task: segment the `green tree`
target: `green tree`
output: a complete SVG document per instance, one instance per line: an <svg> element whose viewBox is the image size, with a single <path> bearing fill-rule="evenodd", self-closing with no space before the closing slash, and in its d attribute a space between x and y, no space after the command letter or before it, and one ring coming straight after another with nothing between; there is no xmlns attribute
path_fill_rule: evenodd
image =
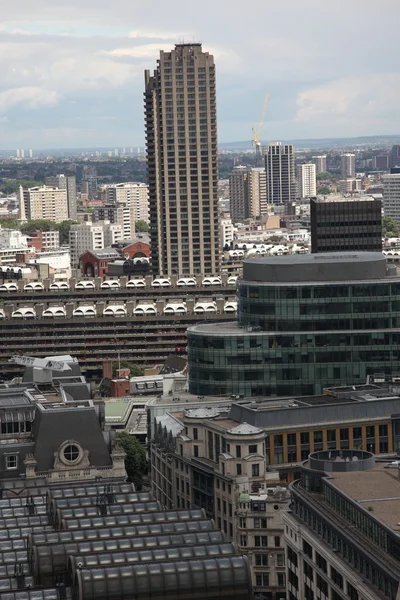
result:
<svg viewBox="0 0 400 600"><path fill-rule="evenodd" d="M329 172L318 172L316 176L317 181L324 181L331 180L331 181L336 179L335 175Z"/></svg>
<svg viewBox="0 0 400 600"><path fill-rule="evenodd" d="M69 243L69 233L72 225L78 223L77 221L69 220L56 224L55 225L55 229L59 230L60 245L64 245Z"/></svg>
<svg viewBox="0 0 400 600"><path fill-rule="evenodd" d="M20 229L21 224L17 219L9 218L0 218L0 227L8 229Z"/></svg>
<svg viewBox="0 0 400 600"><path fill-rule="evenodd" d="M385 237L398 237L399 235L399 227L397 222L392 218L387 216L388 217L383 217L382 222L382 232Z"/></svg>
<svg viewBox="0 0 400 600"><path fill-rule="evenodd" d="M149 232L149 226L146 222L142 220L139 220L135 222L135 231L138 233L145 232L145 233Z"/></svg>
<svg viewBox="0 0 400 600"><path fill-rule="evenodd" d="M121 360L120 362L115 360L112 364L113 372L113 378L116 374L117 370L121 367L121 369L130 369L131 375L133 377L138 377L143 375L144 371L142 367L136 364L126 360Z"/></svg>
<svg viewBox="0 0 400 600"><path fill-rule="evenodd" d="M322 186L317 188L317 194L322 195L327 195L332 193L332 190L327 186Z"/></svg>
<svg viewBox="0 0 400 600"><path fill-rule="evenodd" d="M43 181L27 180L8 180L0 185L0 192L6 195L12 194L17 192L20 186L25 188L34 187L43 183Z"/></svg>
<svg viewBox="0 0 400 600"><path fill-rule="evenodd" d="M118 437L120 443L126 453L125 462L125 466L128 478L128 481L133 482L137 491L142 490L144 478L148 475L148 464L145 450L136 437L125 432L121 432Z"/></svg>
<svg viewBox="0 0 400 600"><path fill-rule="evenodd" d="M34 220L30 220L21 224L20 227L21 231L32 231L36 230L43 231L51 231L56 229L56 225L53 221L42 219L36 219Z"/></svg>

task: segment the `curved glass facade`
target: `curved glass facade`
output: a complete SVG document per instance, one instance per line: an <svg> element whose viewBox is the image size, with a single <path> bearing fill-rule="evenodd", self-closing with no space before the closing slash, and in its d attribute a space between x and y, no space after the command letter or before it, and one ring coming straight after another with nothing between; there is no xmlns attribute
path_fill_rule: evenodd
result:
<svg viewBox="0 0 400 600"><path fill-rule="evenodd" d="M238 290L238 325L227 323L194 326L188 329L189 383L190 392L200 395L241 395L245 396L304 395L320 394L324 387L364 383L367 376L379 373L392 374L400 372L400 278L384 278L376 280L311 282L307 281L275 283L240 280Z"/></svg>

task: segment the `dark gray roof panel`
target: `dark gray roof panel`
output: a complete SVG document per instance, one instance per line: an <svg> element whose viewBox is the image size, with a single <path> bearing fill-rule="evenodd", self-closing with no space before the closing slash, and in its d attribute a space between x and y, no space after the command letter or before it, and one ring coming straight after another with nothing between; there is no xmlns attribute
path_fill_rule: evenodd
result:
<svg viewBox="0 0 400 600"><path fill-rule="evenodd" d="M59 600L59 596L57 588L40 589L36 589L32 588L27 590L15 590L13 591L0 593L0 600Z"/></svg>
<svg viewBox="0 0 400 600"><path fill-rule="evenodd" d="M141 493L134 492L122 493L116 493L104 494L102 489L99 487L97 495L85 496L79 496L64 498L57 498L51 501L51 504L54 508L61 509L83 507L97 505L101 499L110 495L112 504L127 504L125 503L140 504L152 502L151 494L147 492Z"/></svg>
<svg viewBox="0 0 400 600"><path fill-rule="evenodd" d="M134 485L131 483L122 483L118 482L105 485L104 482L96 484L97 483L91 483L83 487L81 482L75 482L78 487L55 488L57 489L51 488L48 491L48 500L61 498L96 496L100 493L105 493L109 490L115 493L130 493L135 491ZM147 496L147 493L143 493L138 495L141 496Z"/></svg>
<svg viewBox="0 0 400 600"><path fill-rule="evenodd" d="M160 506L157 501L149 501L151 502L137 503L127 502L123 504L116 505L110 504L87 506L72 508L58 508L56 513L55 520L57 528L61 522L71 519L83 519L93 517L103 516L102 511L103 509L105 512L104 516L110 515L111 516L140 515L143 520L139 519L137 522L152 522L152 513L159 512Z"/></svg>
<svg viewBox="0 0 400 600"><path fill-rule="evenodd" d="M54 531L48 532L44 531L41 533L31 535L28 539L28 548L32 548L35 545L63 543L68 543L71 541L82 541L102 539L111 539L140 536L160 536L191 533L205 533L214 531L214 524L212 520L205 519L194 521L181 521L133 526L113 526L100 528L86 529L82 529L77 526L68 530Z"/></svg>
<svg viewBox="0 0 400 600"><path fill-rule="evenodd" d="M194 509L192 510L164 511L158 511L146 513L121 514L105 516L69 519L62 518L61 529L92 528L108 526L139 525L192 521L204 519L205 515L203 509Z"/></svg>
<svg viewBox="0 0 400 600"><path fill-rule="evenodd" d="M117 552L77 555L70 556L68 563L68 582L74 581L75 573L78 568L89 569L115 565L121 565L142 564L148 562L162 562L186 560L198 558L204 559L205 558L235 555L235 550L233 544L229 542L219 544L214 544L191 546L160 548L132 551Z"/></svg>
<svg viewBox="0 0 400 600"><path fill-rule="evenodd" d="M175 562L156 563L128 566L112 567L97 569L76 571L75 584L76 600L116 600L147 599L154 597L165 599L178 596L180 600L192 600L194 594L204 593L211 600L226 597L230 599L248 600L251 592L251 584L246 557L227 557L221 558Z"/></svg>

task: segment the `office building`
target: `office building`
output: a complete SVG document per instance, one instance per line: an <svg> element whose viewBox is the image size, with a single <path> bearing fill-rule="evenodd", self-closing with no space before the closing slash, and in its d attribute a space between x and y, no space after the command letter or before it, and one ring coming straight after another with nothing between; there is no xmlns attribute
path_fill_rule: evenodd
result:
<svg viewBox="0 0 400 600"><path fill-rule="evenodd" d="M128 182L129 183L111 184L104 185L104 196L105 204L124 205L132 207L134 211L134 220L141 220L149 224L149 204L148 185L144 183Z"/></svg>
<svg viewBox="0 0 400 600"><path fill-rule="evenodd" d="M110 204L108 205L100 206L95 208L92 216L93 222L108 221L113 224L117 224L121 226L124 240L129 240L135 238L135 225L137 212L137 208L133 205L127 204Z"/></svg>
<svg viewBox="0 0 400 600"><path fill-rule="evenodd" d="M53 176L47 176L45 179L45 185L50 186L65 190L67 191L68 211L68 218L71 220L77 220L77 201L76 180L75 176L60 174Z"/></svg>
<svg viewBox="0 0 400 600"><path fill-rule="evenodd" d="M33 150L31 149L29 149L29 158L33 158Z"/></svg>
<svg viewBox="0 0 400 600"><path fill-rule="evenodd" d="M200 43L176 44L170 52L161 52L157 67L153 75L145 71L145 99L147 154L148 162L152 258L153 272L163 274L192 274L219 273L218 204L218 163L215 67L213 55L203 51Z"/></svg>
<svg viewBox="0 0 400 600"><path fill-rule="evenodd" d="M358 450L344 449L342 450L313 452L302 466L300 479L290 486L292 496L291 511L284 513L288 596L289 600L300 600L318 598L329 598L333 600L394 600L400 596L400 547L399 528L400 516L398 463L376 462L373 453Z"/></svg>
<svg viewBox="0 0 400 600"><path fill-rule="evenodd" d="M339 180L339 190L341 194L345 194L349 193L358 192L362 190L362 181L361 179L353 178L346 178L348 179Z"/></svg>
<svg viewBox="0 0 400 600"><path fill-rule="evenodd" d="M266 176L265 168L251 168L248 173L247 182L248 191L247 195L248 201L248 212L250 218L254 218L259 217L268 213L267 207Z"/></svg>
<svg viewBox="0 0 400 600"><path fill-rule="evenodd" d="M242 221L249 217L248 188L247 182L248 176L248 168L244 166L236 166L231 173L229 180L230 213L233 221Z"/></svg>
<svg viewBox="0 0 400 600"><path fill-rule="evenodd" d="M243 262L243 276L238 282L238 320L236 324L201 324L188 328L189 392L199 395L220 395L273 396L319 394L327 386L364 382L367 376L376 373L397 373L400 369L400 354L397 350L397 333L395 328L400 324L400 304L392 301L400 291L400 280L390 269L388 278L385 256L377 252L356 252L351 252L308 255L304 254L248 259Z"/></svg>
<svg viewBox="0 0 400 600"><path fill-rule="evenodd" d="M323 252L362 251L382 251L382 229L381 200L368 195L360 195L349 197L331 194L325 197L319 196L310 199L311 237L311 253Z"/></svg>
<svg viewBox="0 0 400 600"><path fill-rule="evenodd" d="M389 158L389 165L391 168L394 167L400 167L400 144L396 144L392 146L392 147Z"/></svg>
<svg viewBox="0 0 400 600"><path fill-rule="evenodd" d="M285 205L296 200L296 183L294 159L294 145L286 145L279 142L270 144L266 147L265 156L266 184L267 184L267 202L271 205Z"/></svg>
<svg viewBox="0 0 400 600"><path fill-rule="evenodd" d="M311 197L316 196L316 168L315 164L311 163L306 163L298 165L297 180L297 193L298 197L302 199Z"/></svg>
<svg viewBox="0 0 400 600"><path fill-rule="evenodd" d="M341 155L341 175L343 179L350 178L355 178L355 154L351 153L345 153Z"/></svg>
<svg viewBox="0 0 400 600"><path fill-rule="evenodd" d="M26 150L22 149L20 151L20 156L21 158L25 158L25 151Z"/></svg>
<svg viewBox="0 0 400 600"><path fill-rule="evenodd" d="M45 185L24 189L20 188L20 212L23 212L28 220L41 219L48 220L59 223L68 219L68 211L67 190Z"/></svg>
<svg viewBox="0 0 400 600"><path fill-rule="evenodd" d="M251 573L253 592L274 600L286 599L285 584L283 514L288 505L290 498L288 490L279 486L279 474L267 471L265 448L265 434L263 430L248 425L232 422L226 409L202 407L163 414L155 418L155 431L150 447L152 494L166 509L194 507L203 509L206 514L237 548L240 553L247 556Z"/></svg>
<svg viewBox="0 0 400 600"><path fill-rule="evenodd" d="M313 156L312 160L314 163L316 167L316 173L325 172L327 171L327 157L328 156L324 155Z"/></svg>
<svg viewBox="0 0 400 600"><path fill-rule="evenodd" d="M384 216L393 218L400 225L400 173L390 173L382 176L383 190L383 200Z"/></svg>
<svg viewBox="0 0 400 600"><path fill-rule="evenodd" d="M16 149L16 157L19 158L21 157L20 150L21 149Z"/></svg>
<svg viewBox="0 0 400 600"><path fill-rule="evenodd" d="M96 166L92 165L86 165L83 167L82 178L82 183L84 188L84 192L87 193L88 199L95 199L97 196L97 187L98 183L97 178L97 171Z"/></svg>
<svg viewBox="0 0 400 600"><path fill-rule="evenodd" d="M123 239L123 231L121 225L115 224L105 221L106 222L96 223L85 222L81 224L72 225L69 234L69 243L71 254L71 263L73 267L77 267L79 263L79 258L86 250L100 250L113 244Z"/></svg>

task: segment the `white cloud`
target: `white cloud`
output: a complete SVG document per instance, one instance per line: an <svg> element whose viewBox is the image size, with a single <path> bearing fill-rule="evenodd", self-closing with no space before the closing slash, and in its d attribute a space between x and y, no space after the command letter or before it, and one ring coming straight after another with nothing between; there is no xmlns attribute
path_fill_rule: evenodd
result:
<svg viewBox="0 0 400 600"><path fill-rule="evenodd" d="M110 56L120 57L143 58L150 58L157 57L160 51L160 43L151 43L149 44L141 45L137 46L116 48L105 53Z"/></svg>
<svg viewBox="0 0 400 600"><path fill-rule="evenodd" d="M381 125L385 127L400 127L400 120L398 116L398 99L400 92L400 73L390 74L373 74L343 78L310 88L299 93L296 102L297 106L296 121L311 125L326 122L333 130L337 126L344 127L347 123L353 131L355 127L359 130L375 127ZM382 130L382 134L391 132Z"/></svg>
<svg viewBox="0 0 400 600"><path fill-rule="evenodd" d="M37 86L24 86L26 87L12 88L0 93L0 111L5 112L9 109L18 105L24 108L28 108L32 109L55 105L57 102L59 97L56 91L44 89Z"/></svg>
<svg viewBox="0 0 400 600"><path fill-rule="evenodd" d="M192 33L173 32L161 31L146 29L138 29L130 32L129 35L130 38L137 38L165 40L169 41L174 40L178 41L179 40L188 38L192 37Z"/></svg>

